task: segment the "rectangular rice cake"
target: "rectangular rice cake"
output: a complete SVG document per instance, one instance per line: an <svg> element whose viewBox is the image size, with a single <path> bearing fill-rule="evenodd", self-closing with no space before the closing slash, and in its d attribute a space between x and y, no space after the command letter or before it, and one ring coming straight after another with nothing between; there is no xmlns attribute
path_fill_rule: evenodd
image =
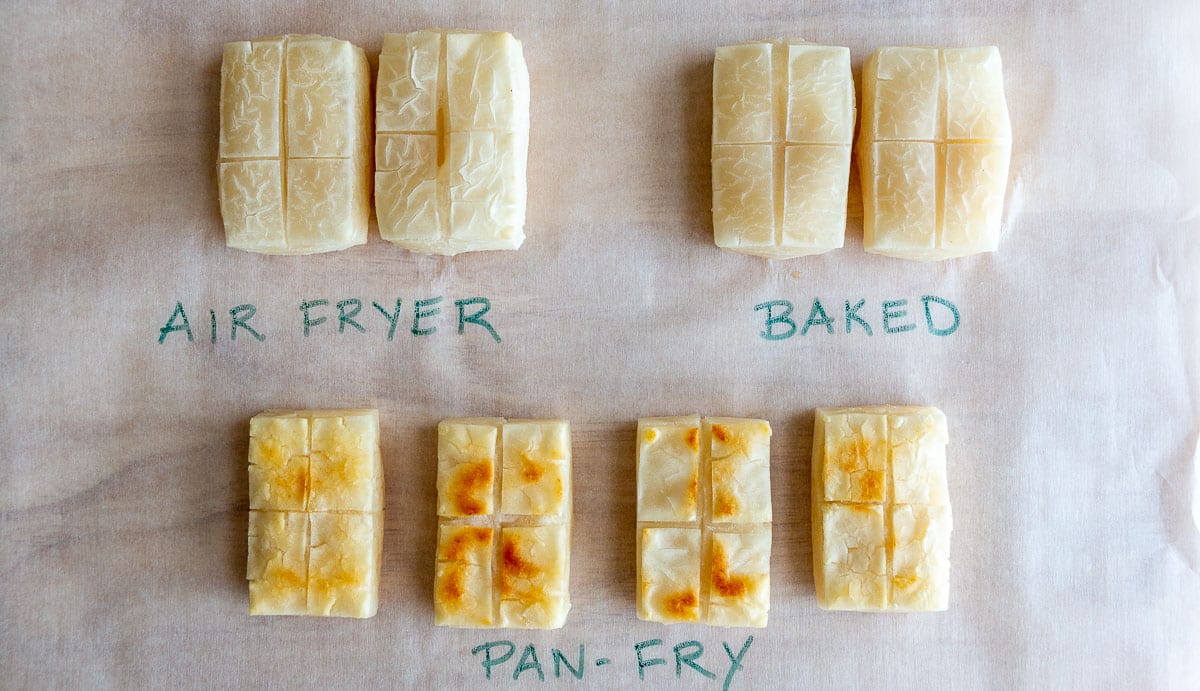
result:
<svg viewBox="0 0 1200 691"><path fill-rule="evenodd" d="M855 121L855 98L848 48L816 45L789 39L771 42L755 42L718 48L714 64L713 91L712 172L714 240L720 248L771 258L788 258L824 252L844 245L851 145Z"/></svg>
<svg viewBox="0 0 1200 691"><path fill-rule="evenodd" d="M947 609L949 589L949 553L952 518L947 489L945 451L948 436L943 412L931 407L869 406L853 408L821 408L816 411L812 465L812 511L814 571L818 604L824 609L874 611L935 611Z"/></svg>
<svg viewBox="0 0 1200 691"><path fill-rule="evenodd" d="M869 252L908 259L935 260L997 250L1011 149L1011 128L1005 97L1000 55L996 47L965 48L887 47L876 50L863 67L863 113L858 149L864 208L864 248Z"/></svg>
<svg viewBox="0 0 1200 691"><path fill-rule="evenodd" d="M638 618L666 623L696 622L724 626L766 626L769 607L769 569L772 518L769 463L771 430L767 421L729 418L669 417L638 420L638 594Z"/></svg>
<svg viewBox="0 0 1200 691"><path fill-rule="evenodd" d="M569 587L571 523L571 464L569 424L561 420L505 420L501 418L444 419L438 427L438 533L434 588L435 624L443 626L560 629L570 608Z"/></svg>
<svg viewBox="0 0 1200 691"><path fill-rule="evenodd" d="M375 200L380 233L384 239L412 251L448 255L469 251L516 249L523 243L526 200L526 173L529 127L529 78L520 42L506 32L430 31L385 35L377 86Z"/></svg>
<svg viewBox="0 0 1200 691"><path fill-rule="evenodd" d="M337 250L366 242L370 188L370 74L365 52L345 41L310 35L287 35L226 44L222 53L218 185L221 210L228 247L267 254L304 254Z"/></svg>
<svg viewBox="0 0 1200 691"><path fill-rule="evenodd" d="M249 474L250 505L247 570L251 614L304 614L322 616L372 617L377 611L383 524L383 472L379 446L378 415L376 410L301 410L297 411L266 411L252 418L250 425Z"/></svg>

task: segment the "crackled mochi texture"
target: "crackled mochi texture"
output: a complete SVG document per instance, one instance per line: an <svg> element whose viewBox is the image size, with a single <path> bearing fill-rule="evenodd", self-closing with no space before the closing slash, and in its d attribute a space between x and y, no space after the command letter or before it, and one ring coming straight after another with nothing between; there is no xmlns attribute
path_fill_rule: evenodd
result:
<svg viewBox="0 0 1200 691"><path fill-rule="evenodd" d="M520 42L506 32L428 31L385 35L377 84L375 201L381 237L415 252L450 255L468 251L518 249L523 242L526 199L526 172L529 125L529 79Z"/></svg>
<svg viewBox="0 0 1200 691"><path fill-rule="evenodd" d="M438 427L438 542L434 584L435 624L445 626L480 628L496 627L549 629L562 627L570 607L569 586L571 515L571 465L569 424L561 420L505 420L501 418L465 418L443 420Z"/></svg>
<svg viewBox="0 0 1200 691"><path fill-rule="evenodd" d="M874 611L937 611L947 609L949 588L949 553L952 518L947 489L945 449L948 438L945 416L938 409L929 407L872 406L852 408L825 408L816 410L812 472L812 503L815 582L819 605L826 609Z"/></svg>
<svg viewBox="0 0 1200 691"><path fill-rule="evenodd" d="M250 614L307 614L308 556L308 515L304 512L253 510L249 514L248 533L247 578L249 582Z"/></svg>
<svg viewBox="0 0 1200 691"><path fill-rule="evenodd" d="M377 612L383 521L383 473L379 445L378 415L376 410L270 410L253 417L250 423L249 474L250 507L247 568L251 614L300 614L365 618Z"/></svg>
<svg viewBox="0 0 1200 691"><path fill-rule="evenodd" d="M312 35L290 35L225 44L221 72L218 184L221 209L228 247L267 254L305 254L337 250L365 243L369 212L370 144L369 66L364 52L348 42Z"/></svg>
<svg viewBox="0 0 1200 691"><path fill-rule="evenodd" d="M863 71L863 113L858 151L864 206L864 246L868 252L915 260L937 260L997 250L1011 149L1011 128L1005 99L1001 59L996 47L964 48L882 47L866 61Z"/></svg>
<svg viewBox="0 0 1200 691"><path fill-rule="evenodd" d="M769 607L769 566L771 542L771 507L769 465L770 425L764 420L692 417L642 418L638 425L637 557L638 577L637 610L640 619L669 623L693 622L724 626L766 626Z"/></svg>
<svg viewBox="0 0 1200 691"><path fill-rule="evenodd" d="M824 252L843 246L851 145L855 121L855 98L848 48L814 45L791 39L772 42L755 42L718 48L714 64L712 155L714 240L720 248L772 258L788 258Z"/></svg>

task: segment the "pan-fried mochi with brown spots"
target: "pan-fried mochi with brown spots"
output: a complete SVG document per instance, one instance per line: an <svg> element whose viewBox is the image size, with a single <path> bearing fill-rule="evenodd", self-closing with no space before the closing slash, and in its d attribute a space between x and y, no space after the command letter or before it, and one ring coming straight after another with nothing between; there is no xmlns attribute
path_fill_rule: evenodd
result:
<svg viewBox="0 0 1200 691"><path fill-rule="evenodd" d="M764 627L768 619L772 508L769 464L771 427L765 420L724 418L670 417L638 420L638 537L638 618L667 623L692 622L723 626Z"/></svg>
<svg viewBox="0 0 1200 691"><path fill-rule="evenodd" d="M816 410L812 462L812 514L814 573L818 604L824 609L868 611L940 611L948 608L950 539L953 523L947 485L945 448L948 441L946 417L938 408L884 405L847 408L820 408Z"/></svg>
<svg viewBox="0 0 1200 691"><path fill-rule="evenodd" d="M570 540L572 510L569 423L561 420L505 420L501 418L444 419L438 427L438 533L434 588L435 624L447 627L560 629L570 608L569 588Z"/></svg>

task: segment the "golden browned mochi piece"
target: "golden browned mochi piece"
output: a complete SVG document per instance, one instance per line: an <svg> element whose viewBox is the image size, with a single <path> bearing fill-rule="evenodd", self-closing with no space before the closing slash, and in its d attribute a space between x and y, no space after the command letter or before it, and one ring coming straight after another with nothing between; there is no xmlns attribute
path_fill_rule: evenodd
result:
<svg viewBox="0 0 1200 691"><path fill-rule="evenodd" d="M865 63L863 71L863 114L858 150L864 207L864 248L869 252L914 260L938 260L997 250L1011 149L1011 128L1005 98L1000 54L995 47L965 48L889 47L877 50Z"/></svg>
<svg viewBox="0 0 1200 691"><path fill-rule="evenodd" d="M371 617L377 612L383 521L383 474L379 443L378 413L374 410L268 410L252 418L250 425L249 474L250 509L247 570L251 614L305 614L322 616Z"/></svg>
<svg viewBox="0 0 1200 691"><path fill-rule="evenodd" d="M571 517L571 464L569 424L561 420L505 420L501 418L466 418L442 420L438 429L438 540L434 586L435 624L444 626L560 629L570 608L569 585Z"/></svg>
<svg viewBox="0 0 1200 691"><path fill-rule="evenodd" d="M939 611L948 608L949 552L952 517L947 493L945 447L948 438L945 416L933 407L871 406L852 408L823 408L816 411L812 465L812 514L815 580L818 603L824 609L876 611Z"/></svg>
<svg viewBox="0 0 1200 691"><path fill-rule="evenodd" d="M222 62L218 186L228 247L267 254L291 255L333 251L365 243L369 213L370 159L369 67L364 51L345 41L313 35L288 35L225 44Z"/></svg>
<svg viewBox="0 0 1200 691"><path fill-rule="evenodd" d="M377 84L375 200L381 237L415 252L449 255L470 251L519 249L524 239L529 111L529 79L520 42L506 32L428 31L385 35Z"/></svg>
<svg viewBox="0 0 1200 691"><path fill-rule="evenodd" d="M790 39L771 42L756 42L718 48L714 64L712 153L714 241L721 248L772 258L789 258L825 252L844 245L850 154L855 118L855 100L848 48L816 45Z"/></svg>
<svg viewBox="0 0 1200 691"><path fill-rule="evenodd" d="M251 510L249 514L247 576L249 583L249 613L253 615L262 614L283 614L302 615L307 613L308 561L308 514L303 512Z"/></svg>
<svg viewBox="0 0 1200 691"><path fill-rule="evenodd" d="M665 623L697 622L723 626L766 626L769 608L769 581L772 519L769 466L771 426L764 420L724 418L671 417L640 419L638 426L638 593L638 618Z"/></svg>

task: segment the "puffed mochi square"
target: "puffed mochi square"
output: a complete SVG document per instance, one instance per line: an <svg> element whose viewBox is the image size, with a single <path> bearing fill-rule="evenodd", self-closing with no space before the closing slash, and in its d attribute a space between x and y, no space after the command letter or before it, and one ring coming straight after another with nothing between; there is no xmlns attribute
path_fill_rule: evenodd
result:
<svg viewBox="0 0 1200 691"><path fill-rule="evenodd" d="M949 582L949 552L952 517L947 488L945 449L948 439L945 415L934 407L886 406L817 409L816 413L812 470L812 503L815 582L819 605L824 609L874 611L938 611L948 608Z"/></svg>
<svg viewBox="0 0 1200 691"><path fill-rule="evenodd" d="M266 254L305 254L338 250L366 242L369 211L371 163L370 66L363 50L345 41L314 35L286 35L225 44L222 58L218 163L218 191L228 247Z"/></svg>
<svg viewBox="0 0 1200 691"><path fill-rule="evenodd" d="M374 410L268 410L252 418L250 425L249 471L250 506L247 571L251 614L300 614L365 618L375 615L378 605L378 589L383 529L383 473L379 442L378 412Z"/></svg>
<svg viewBox="0 0 1200 691"><path fill-rule="evenodd" d="M869 252L914 260L938 260L997 250L1010 160L1012 133L1005 97L1001 59L996 47L952 48L914 47L883 47L868 58L863 67L863 112L858 150L864 207L864 248Z"/></svg>
<svg viewBox="0 0 1200 691"><path fill-rule="evenodd" d="M771 258L789 258L825 252L844 245L851 145L855 121L855 99L849 48L816 45L793 39L747 43L717 48L713 76L712 174L714 241L723 249Z"/></svg>
<svg viewBox="0 0 1200 691"><path fill-rule="evenodd" d="M570 609L569 582L571 515L571 462L569 424L561 420L505 420L501 418L463 418L443 420L438 427L438 539L434 591L435 624L445 626L481 628L561 628Z"/></svg>
<svg viewBox="0 0 1200 691"><path fill-rule="evenodd" d="M770 424L763 420L691 417L641 418L638 427L638 615L641 619L666 623L698 622L724 626L766 626L769 607L769 565L771 541L771 507L769 465Z"/></svg>
<svg viewBox="0 0 1200 691"><path fill-rule="evenodd" d="M529 133L530 83L521 43L508 33L428 30L384 36L377 84L375 201L381 237L411 251L447 255L482 250L515 250L523 243L527 190L526 176Z"/></svg>

